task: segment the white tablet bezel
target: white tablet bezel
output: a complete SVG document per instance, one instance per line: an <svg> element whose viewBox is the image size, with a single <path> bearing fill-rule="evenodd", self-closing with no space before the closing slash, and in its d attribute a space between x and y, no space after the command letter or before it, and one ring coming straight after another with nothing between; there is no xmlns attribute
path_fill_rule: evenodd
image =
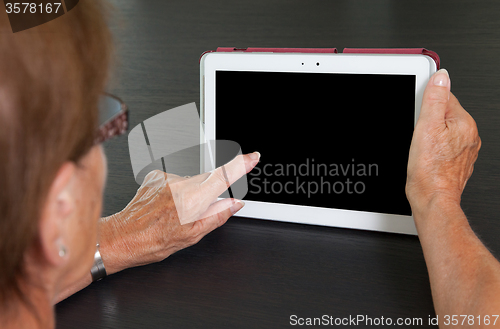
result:
<svg viewBox="0 0 500 329"><path fill-rule="evenodd" d="M436 72L436 64L429 56L406 54L402 55L390 54L334 54L312 53L279 53L213 52L203 55L200 64L200 113L204 131L202 135L202 142L216 139L215 132L215 72L219 70L234 71L300 72L317 73L379 74L403 74L416 76L415 124L419 115L423 92L427 82L431 75ZM417 234L412 216L397 215L359 211L315 207L263 202L245 200L245 207L238 212L238 216L262 219L348 228L411 234ZM202 152L200 159L202 173L208 167L206 163L207 156Z"/></svg>

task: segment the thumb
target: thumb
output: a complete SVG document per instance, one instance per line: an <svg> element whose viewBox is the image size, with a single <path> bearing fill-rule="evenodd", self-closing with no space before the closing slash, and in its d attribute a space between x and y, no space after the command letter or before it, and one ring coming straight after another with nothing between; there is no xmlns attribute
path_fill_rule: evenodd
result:
<svg viewBox="0 0 500 329"><path fill-rule="evenodd" d="M430 78L423 95L422 104L419 119L420 120L432 122L444 122L447 107L449 102L451 81L448 73L446 69L440 69Z"/></svg>

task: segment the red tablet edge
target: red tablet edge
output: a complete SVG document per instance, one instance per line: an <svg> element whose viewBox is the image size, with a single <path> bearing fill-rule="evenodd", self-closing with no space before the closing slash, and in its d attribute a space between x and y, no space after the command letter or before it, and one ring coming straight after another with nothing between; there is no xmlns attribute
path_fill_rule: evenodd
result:
<svg viewBox="0 0 500 329"><path fill-rule="evenodd" d="M219 47L215 50L209 50L202 53L200 57L200 61L203 56L208 53L215 52L261 52L284 53L338 53L337 48L269 48L249 47L245 48L227 47Z"/></svg>
<svg viewBox="0 0 500 329"><path fill-rule="evenodd" d="M344 48L342 53L351 53L384 54L420 54L428 56L432 58L436 64L437 71L440 69L440 60L439 55L435 52L431 50L424 48Z"/></svg>
<svg viewBox="0 0 500 329"><path fill-rule="evenodd" d="M199 60L201 63L201 58L206 54L212 52L261 52L284 53L338 53L337 48L268 48L250 47L246 48L226 47L219 47L215 50L209 50L202 53ZM436 52L423 48L344 48L343 53L389 54L420 54L428 56L434 60L438 71L440 68L440 60L439 56Z"/></svg>

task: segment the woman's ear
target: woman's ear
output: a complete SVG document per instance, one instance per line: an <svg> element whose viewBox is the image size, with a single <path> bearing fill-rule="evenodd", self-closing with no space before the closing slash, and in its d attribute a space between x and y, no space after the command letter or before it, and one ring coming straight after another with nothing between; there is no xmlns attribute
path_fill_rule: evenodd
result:
<svg viewBox="0 0 500 329"><path fill-rule="evenodd" d="M67 162L62 165L50 187L45 203L42 207L42 212L39 224L38 236L41 246L42 255L48 263L54 266L62 265L66 262L68 251L68 242L65 236L65 230L67 220L74 214L76 201L75 189L76 179L76 168L74 163Z"/></svg>

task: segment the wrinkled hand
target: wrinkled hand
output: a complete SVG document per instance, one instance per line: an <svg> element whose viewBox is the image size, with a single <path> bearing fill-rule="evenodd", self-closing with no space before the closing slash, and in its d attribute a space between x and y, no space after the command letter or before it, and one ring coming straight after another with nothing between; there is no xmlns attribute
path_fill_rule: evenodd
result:
<svg viewBox="0 0 500 329"><path fill-rule="evenodd" d="M148 174L132 200L120 213L101 219L99 225L98 240L102 257L107 273L111 274L127 268L160 261L177 251L195 244L208 233L224 224L230 217L244 206L243 202L233 199L216 200L227 188L231 184L254 168L259 160L259 153L238 156L226 165L211 172L187 178L158 171L154 171Z"/></svg>
<svg viewBox="0 0 500 329"><path fill-rule="evenodd" d="M459 205L462 192L473 171L473 166L477 158L481 143L475 121L463 108L455 97L450 91L450 80L446 70L440 70L431 77L424 93L420 116L415 128L409 154L406 189L406 194L414 212L424 209L436 198L441 198Z"/></svg>

